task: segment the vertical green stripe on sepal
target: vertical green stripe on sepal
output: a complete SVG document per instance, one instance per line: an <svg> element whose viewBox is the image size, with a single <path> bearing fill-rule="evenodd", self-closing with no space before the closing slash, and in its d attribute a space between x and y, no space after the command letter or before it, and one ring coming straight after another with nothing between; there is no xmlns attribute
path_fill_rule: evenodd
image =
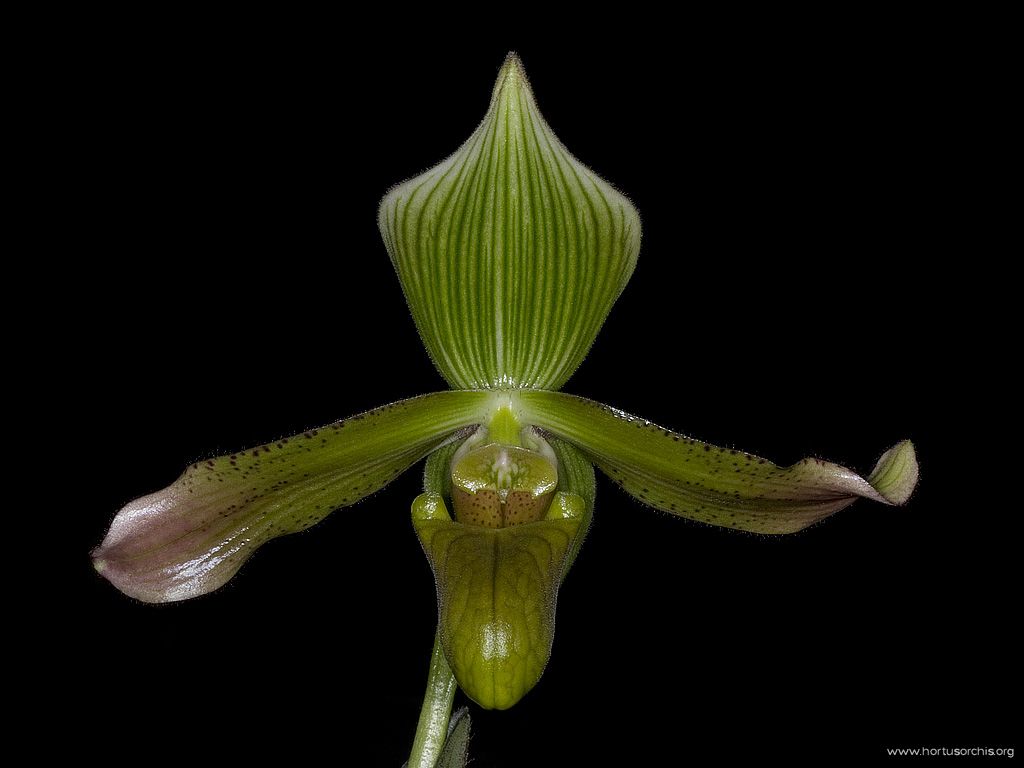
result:
<svg viewBox="0 0 1024 768"><path fill-rule="evenodd" d="M511 53L500 71L485 120L458 151L436 167L392 189L380 203L379 225L421 336L437 368L453 388L560 388L578 367L633 270L640 247L640 217L627 199L569 154L541 116L518 58ZM593 123L599 131L603 105L594 104ZM413 116L410 127L414 136L415 120L429 120L430 116Z"/></svg>

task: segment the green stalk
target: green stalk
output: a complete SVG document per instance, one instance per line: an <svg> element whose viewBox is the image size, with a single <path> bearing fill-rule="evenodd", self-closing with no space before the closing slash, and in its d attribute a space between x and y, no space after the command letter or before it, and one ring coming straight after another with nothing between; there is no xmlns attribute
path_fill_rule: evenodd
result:
<svg viewBox="0 0 1024 768"><path fill-rule="evenodd" d="M426 691L407 768L434 768L446 740L452 705L457 684L441 649L439 634L436 633Z"/></svg>

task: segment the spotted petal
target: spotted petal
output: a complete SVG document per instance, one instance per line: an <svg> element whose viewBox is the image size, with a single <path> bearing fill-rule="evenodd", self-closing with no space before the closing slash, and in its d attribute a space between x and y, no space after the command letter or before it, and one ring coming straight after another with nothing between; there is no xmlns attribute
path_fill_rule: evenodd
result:
<svg viewBox="0 0 1024 768"><path fill-rule="evenodd" d="M378 490L462 428L482 421L486 394L473 392L441 392L402 401L311 431L239 453L193 464L172 486L127 504L116 516L101 546L93 554L95 568L123 592L146 602L168 602L194 597L214 590L229 580L256 548L274 537L306 529L340 507L348 506Z"/></svg>
<svg viewBox="0 0 1024 768"><path fill-rule="evenodd" d="M913 443L905 440L884 453L867 479L844 467L818 459L805 459L789 467L780 467L764 459L741 451L720 448L689 438L604 405L562 393L524 392L519 397L523 419L577 445L597 466L638 500L667 512L712 524L762 533L787 533L800 530L852 504L859 496L892 505L907 502L917 482L918 470Z"/></svg>
<svg viewBox="0 0 1024 768"><path fill-rule="evenodd" d="M379 226L421 336L439 371L454 388L560 388L582 361L635 266L640 244L640 217L628 200L567 152L539 112L519 60L511 53L501 70L484 121L457 152L437 166L389 191L379 209ZM592 105L595 130L599 130L603 104Z"/></svg>

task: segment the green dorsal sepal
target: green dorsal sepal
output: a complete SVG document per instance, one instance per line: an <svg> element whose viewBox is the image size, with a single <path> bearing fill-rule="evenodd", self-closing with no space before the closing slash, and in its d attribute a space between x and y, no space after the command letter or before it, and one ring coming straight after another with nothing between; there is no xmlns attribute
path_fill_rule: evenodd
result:
<svg viewBox="0 0 1024 768"><path fill-rule="evenodd" d="M632 274L640 249L641 227L638 212L625 197L569 153L542 116L518 58L511 54L499 72L488 111L479 127L452 156L422 174L391 189L380 204L378 224L418 330L441 375L456 389L560 388L581 363L613 305ZM603 114L618 108L609 101L591 107L592 124L599 129ZM600 76L600 68L582 66L581 76Z"/></svg>

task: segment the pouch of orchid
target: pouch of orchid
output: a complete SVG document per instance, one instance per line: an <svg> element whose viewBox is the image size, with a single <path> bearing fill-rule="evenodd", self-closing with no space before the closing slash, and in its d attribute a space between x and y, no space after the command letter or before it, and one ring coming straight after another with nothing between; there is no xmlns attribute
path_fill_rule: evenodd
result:
<svg viewBox="0 0 1024 768"><path fill-rule="evenodd" d="M436 579L438 626L427 690L409 766L464 765L468 716L448 724L456 685L481 707L504 710L520 701L539 680L550 657L559 589L591 522L595 500L595 466L643 504L703 523L768 534L797 532L864 497L885 504L904 504L918 480L914 448L907 440L885 451L867 476L815 458L783 468L757 456L709 445L615 409L559 391L579 365L635 267L640 247L640 219L630 201L569 154L542 119L517 57L510 54L499 74L485 119L458 151L434 168L390 190L379 206L379 227L424 344L450 389L401 401L286 439L192 465L174 484L122 508L93 556L96 569L125 594L147 602L177 602L223 586L260 545L274 537L302 530L382 488L425 457L424 492L412 502L412 522Z"/></svg>

